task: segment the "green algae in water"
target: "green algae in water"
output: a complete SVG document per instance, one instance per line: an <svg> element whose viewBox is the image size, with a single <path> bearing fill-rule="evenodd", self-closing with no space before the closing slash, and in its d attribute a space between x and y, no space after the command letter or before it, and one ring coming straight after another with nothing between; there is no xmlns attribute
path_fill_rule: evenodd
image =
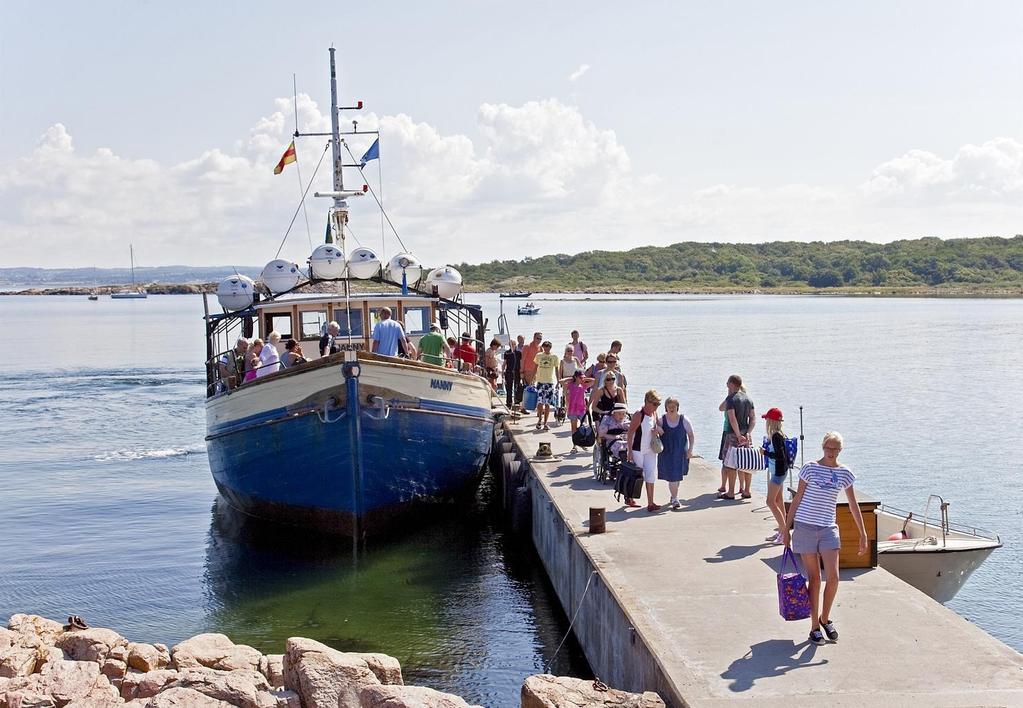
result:
<svg viewBox="0 0 1023 708"><path fill-rule="evenodd" d="M239 515L218 510L207 547L206 584L210 599L207 631L223 632L239 643L250 644L265 653L282 653L287 637L303 635L343 651L369 651L386 653L400 660L405 676L466 695L465 677L487 669L506 672L511 693L526 675L542 671L567 624L560 609L538 600L534 585L547 582L536 556L494 530L481 513L458 513L464 517L418 527L401 538L370 544L354 561L349 540L316 538L312 532L266 528L246 520L238 527ZM588 676L589 669L572 639L555 665L565 673ZM519 665L518 674L510 668L511 662Z"/></svg>

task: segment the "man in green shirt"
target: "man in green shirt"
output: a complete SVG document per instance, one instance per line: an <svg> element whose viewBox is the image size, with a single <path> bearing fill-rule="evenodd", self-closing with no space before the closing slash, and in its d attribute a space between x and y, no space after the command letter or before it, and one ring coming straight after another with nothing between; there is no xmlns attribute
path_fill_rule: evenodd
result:
<svg viewBox="0 0 1023 708"><path fill-rule="evenodd" d="M436 324L432 324L430 332L422 337L419 342L420 358L425 362L438 365L444 365L444 359L441 355L442 351L444 356L450 358L451 356L451 351L449 346L444 338L440 333L440 327Z"/></svg>

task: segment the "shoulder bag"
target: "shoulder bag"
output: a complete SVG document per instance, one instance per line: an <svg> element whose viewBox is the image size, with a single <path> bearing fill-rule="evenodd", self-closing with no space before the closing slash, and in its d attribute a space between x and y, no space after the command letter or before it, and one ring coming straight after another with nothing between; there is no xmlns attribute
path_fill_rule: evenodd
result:
<svg viewBox="0 0 1023 708"><path fill-rule="evenodd" d="M780 571L777 575L777 582L779 606L779 612L783 619L790 621L807 619L811 614L811 603L808 592L806 579L798 570L795 557L790 547L785 547L781 564ZM792 564L793 572L786 573L785 568L788 562Z"/></svg>
<svg viewBox="0 0 1023 708"><path fill-rule="evenodd" d="M578 427L576 431L572 434L572 441L575 446L586 448L592 447L595 443L596 439L596 435L593 424L591 413L588 408L587 413L586 422Z"/></svg>

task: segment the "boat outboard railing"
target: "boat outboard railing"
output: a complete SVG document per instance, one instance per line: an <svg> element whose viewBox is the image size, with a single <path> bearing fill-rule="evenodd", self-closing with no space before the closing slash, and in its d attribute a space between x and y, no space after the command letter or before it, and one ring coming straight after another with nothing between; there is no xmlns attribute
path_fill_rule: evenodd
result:
<svg viewBox="0 0 1023 708"><path fill-rule="evenodd" d="M948 530L948 503L944 501L940 495L931 494L928 497L925 507L923 523L924 527L924 534L926 537L930 505L932 500L935 499L939 500L941 517L940 525L942 536L942 547L946 545Z"/></svg>
<svg viewBox="0 0 1023 708"><path fill-rule="evenodd" d="M943 537L949 533L959 533L1001 543L1000 536L989 530L969 525L952 522L948 519L947 509L948 503L944 502L939 495L930 495L938 498L945 507L944 512L941 518L927 517L928 509L926 509L923 515L886 504L881 504L876 511L904 518L912 512L914 521L920 522L923 526L925 532L928 527L936 530L943 529Z"/></svg>

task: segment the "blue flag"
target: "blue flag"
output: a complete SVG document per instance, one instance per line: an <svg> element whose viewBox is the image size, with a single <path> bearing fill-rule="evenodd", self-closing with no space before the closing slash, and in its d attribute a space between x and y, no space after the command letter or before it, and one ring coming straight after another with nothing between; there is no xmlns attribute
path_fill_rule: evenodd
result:
<svg viewBox="0 0 1023 708"><path fill-rule="evenodd" d="M374 142L361 158L360 162L364 164L371 160L379 159L379 137Z"/></svg>

